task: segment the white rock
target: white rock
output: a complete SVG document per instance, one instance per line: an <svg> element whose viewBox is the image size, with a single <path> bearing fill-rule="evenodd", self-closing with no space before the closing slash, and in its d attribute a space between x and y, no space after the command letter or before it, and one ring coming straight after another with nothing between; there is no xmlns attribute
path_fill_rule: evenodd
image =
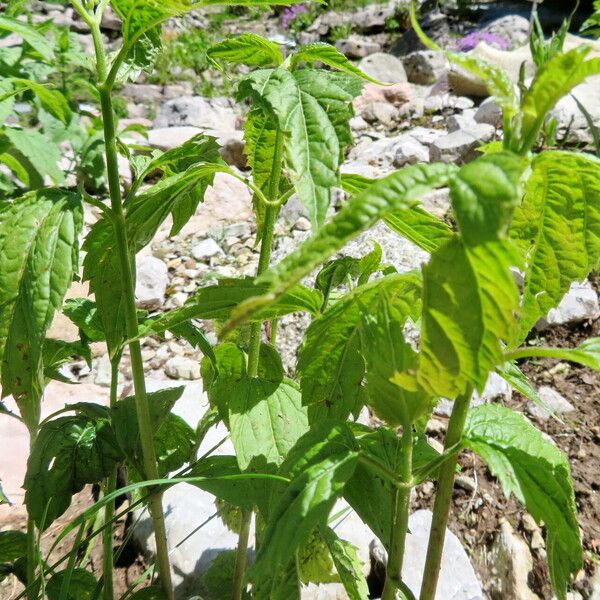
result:
<svg viewBox="0 0 600 600"><path fill-rule="evenodd" d="M402 167L406 165L429 161L429 152L428 148L419 142L409 134L407 134L394 146L392 151L394 152L393 165L398 168Z"/></svg>
<svg viewBox="0 0 600 600"><path fill-rule="evenodd" d="M169 281L168 274L168 269L165 263L161 260L152 256L136 256L137 275L135 292L136 298L136 305L140 308L151 310L161 307L164 302L167 286Z"/></svg>
<svg viewBox="0 0 600 600"><path fill-rule="evenodd" d="M410 129L410 135L419 142L425 145L425 146L429 146L438 139L446 135L445 131L441 129L429 128L419 126Z"/></svg>
<svg viewBox="0 0 600 600"><path fill-rule="evenodd" d="M548 386L541 386L538 391L540 399L549 410L545 410L544 408L533 403L529 402L527 406L527 411L539 420L547 420L553 413L560 415L571 413L576 410L574 406L556 390Z"/></svg>
<svg viewBox="0 0 600 600"><path fill-rule="evenodd" d="M484 142L490 141L493 136L495 131L492 126L483 124L478 124L468 129L455 131L435 140L430 147L430 160L433 162L457 163L466 162L477 156L475 149Z"/></svg>
<svg viewBox="0 0 600 600"><path fill-rule="evenodd" d="M203 132L201 128L190 126L176 126L172 127L155 128L148 130L148 142L150 146L162 150L168 150L180 146L194 136Z"/></svg>
<svg viewBox="0 0 600 600"><path fill-rule="evenodd" d="M447 128L450 133L460 130L468 130L472 128L477 126L477 122L474 119L474 109L469 109L469 111L466 111L461 114L456 114L452 115L447 118L446 123Z"/></svg>
<svg viewBox="0 0 600 600"><path fill-rule="evenodd" d="M217 255L224 255L222 248L211 238L207 238L192 246L191 253L192 257L197 260L202 261Z"/></svg>
<svg viewBox="0 0 600 600"><path fill-rule="evenodd" d="M510 48L515 48L527 43L529 38L530 24L528 19L522 16L515 14L509 14L494 20L481 28L481 33L488 33L499 36L508 42Z"/></svg>
<svg viewBox="0 0 600 600"><path fill-rule="evenodd" d="M161 108L153 125L157 128L180 126L192 126L200 128L204 131L219 132L235 130L237 123L237 115L231 102L224 98L213 98L209 99L199 96L183 96L168 101Z"/></svg>
<svg viewBox="0 0 600 600"><path fill-rule="evenodd" d="M390 127L397 121L399 115L398 108L387 102L373 102L364 108L361 114L365 121L372 123L376 123L378 122Z"/></svg>
<svg viewBox="0 0 600 600"><path fill-rule="evenodd" d="M474 391L471 401L471 406L475 407L498 400L504 403L508 402L512 396L512 388L501 376L496 373L492 372L489 376L483 391L481 395ZM453 403L443 397L436 406L434 410L435 414L439 415L450 416L452 409Z"/></svg>
<svg viewBox="0 0 600 600"><path fill-rule="evenodd" d="M111 383L111 379L112 371L110 359L108 353L104 353L100 358L94 360L94 363L96 374L94 378L94 383L101 386L105 387L109 387Z"/></svg>
<svg viewBox="0 0 600 600"><path fill-rule="evenodd" d="M445 540L438 586L435 600L483 600L484 596L482 590L468 556L458 538L450 531L446 530ZM427 510L418 510L409 517L409 534L407 535L402 578L411 591L418 597L421 586L432 516L431 512Z"/></svg>
<svg viewBox="0 0 600 600"><path fill-rule="evenodd" d="M555 309L551 309L545 319L540 319L536 325L536 329L542 330L549 326L576 323L597 318L600 314L600 306L598 300L598 295L589 282L587 281L581 283L572 283L570 289Z"/></svg>
<svg viewBox="0 0 600 600"><path fill-rule="evenodd" d="M165 374L173 379L195 380L200 378L200 368L199 361L183 356L176 355L168 360L165 365Z"/></svg>
<svg viewBox="0 0 600 600"><path fill-rule="evenodd" d="M366 57L360 61L359 66L363 72L382 83L392 83L407 82L407 77L402 61L390 54L378 52Z"/></svg>
<svg viewBox="0 0 600 600"><path fill-rule="evenodd" d="M502 520L500 530L489 554L489 562L495 576L492 581L492 589L496 597L503 598L513 598L521 600L540 600L528 587L528 576L533 567L533 560L529 549L525 541L515 532L508 521Z"/></svg>
<svg viewBox="0 0 600 600"><path fill-rule="evenodd" d="M436 82L448 68L448 62L443 52L428 50L418 50L407 55L402 58L403 65L409 82L421 85L430 85Z"/></svg>
<svg viewBox="0 0 600 600"><path fill-rule="evenodd" d="M574 88L572 92L560 100L551 112L550 116L556 118L558 125L558 135L559 139L566 136L567 140L574 142L583 142L590 143L593 139L587 122L574 97L582 104L591 117L596 127L600 127L600 77L595 76Z"/></svg>
<svg viewBox="0 0 600 600"><path fill-rule="evenodd" d="M363 58L380 51L382 46L378 43L373 41L368 38L364 38L356 36L350 36L349 38L336 41L335 46L338 50L349 58L354 59Z"/></svg>
<svg viewBox="0 0 600 600"><path fill-rule="evenodd" d="M478 108L473 119L478 123L483 123L498 127L502 122L502 110L495 100L496 99L490 97L484 100Z"/></svg>
<svg viewBox="0 0 600 600"><path fill-rule="evenodd" d="M306 586L302 585L300 596L301 600L347 600L348 596L343 585L340 583L333 583L316 585L311 583Z"/></svg>
<svg viewBox="0 0 600 600"><path fill-rule="evenodd" d="M424 109L429 112L437 112L449 110L463 110L471 108L474 106L474 102L465 96L457 96L449 94L436 94L426 97L424 103Z"/></svg>

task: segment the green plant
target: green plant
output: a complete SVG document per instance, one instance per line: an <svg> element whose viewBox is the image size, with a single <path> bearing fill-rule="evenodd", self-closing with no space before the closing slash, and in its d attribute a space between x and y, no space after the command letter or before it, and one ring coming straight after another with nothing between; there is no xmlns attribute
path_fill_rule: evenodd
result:
<svg viewBox="0 0 600 600"><path fill-rule="evenodd" d="M536 321L559 303L572 282L586 278L600 259L600 161L590 155L553 151L533 155L548 113L557 101L588 76L600 73L600 59L587 59L588 47L548 55L529 87L517 89L504 73L467 55L449 53L449 58L484 79L503 111L503 143L488 146L483 156L463 167L447 164L414 164L377 180L339 173L351 136L352 103L367 78L330 45L311 43L285 58L278 45L251 33L229 38L206 51L211 60L251 67L239 82L237 98L248 107L244 129L250 177L223 164L216 140L201 134L167 153L140 154L117 139L114 112L115 84L150 68L161 44L160 23L199 5L177 0L145 3L143 10L126 0L111 2L123 21L123 45L107 62L98 27L106 2L72 3L89 26L94 40L110 203L85 193L45 187L0 203L0 371L3 394L13 394L33 440L25 484L29 524L27 535L0 531L0 561L19 573L25 564L28 597L112 597L114 499L121 493L134 493L131 508L147 502L154 522L160 585L126 593L127 598L173 597L160 495L170 486L186 481L215 495L225 519L240 532L236 556L222 556L203 580L210 595L223 585L232 599L299 599L301 582L340 580L352 600L364 600L369 593L356 550L328 526L335 500L343 497L378 536L389 554L383 600L415 598L401 579L411 489L428 479L438 483L421 600L434 599L459 451L479 453L508 494L514 494L545 528L549 571L557 598L564 600L571 577L582 567L582 551L567 458L521 415L495 403L470 409L470 399L494 370L533 401L540 401L516 361L533 356L573 361L600 371L600 340L593 337L572 350L522 345ZM253 193L260 255L256 278L228 279L199 289L184 306L150 318L134 308L134 255L149 243L168 215L176 234L197 209L216 173L226 173L244 182ZM211 406L195 432L171 411L183 388L146 394L139 340L169 331L202 349L201 373ZM109 407L81 402L40 422L40 401L45 384L71 356L86 356L90 341L106 341L113 373ZM360 259L333 256L351 239L379 220L432 255L423 271L399 274L383 263L379 247ZM104 495L59 532L55 545L75 531L73 550L53 564L39 553L37 539L69 506L72 495L88 483L102 483ZM277 265L270 265L275 226L281 207L295 192L311 218L314 235ZM299 311L313 318L301 344L294 379L285 375L276 341L277 319ZM85 237L83 272L96 299L62 300L77 273L83 201L98 207L103 216ZM455 401L442 453L432 448L425 438L425 424L440 397ZM449 186L456 232L418 206L419 197L432 189ZM227 425L236 456L195 456L206 430L219 420ZM100 534L104 545L104 575L99 582L81 566L79 550ZM60 308L80 329L81 340L73 344L45 338L52 316ZM126 346L130 354L135 395L117 401L116 375ZM122 191L117 172L117 152L129 159L134 176L131 186ZM246 568L251 515L257 517L257 562ZM385 423L374 430L353 421L365 404ZM212 346L193 320L214 320L219 327L219 344ZM341 186L349 198L328 222L332 188ZM115 473L118 465L128 466L129 483L116 491ZM520 295L510 268L523 272L524 288ZM420 331L417 349L404 334L409 327ZM313 288L299 282L318 268ZM413 25L425 43L438 50L420 31L413 13ZM237 5L263 5L262 0L237 1Z"/></svg>

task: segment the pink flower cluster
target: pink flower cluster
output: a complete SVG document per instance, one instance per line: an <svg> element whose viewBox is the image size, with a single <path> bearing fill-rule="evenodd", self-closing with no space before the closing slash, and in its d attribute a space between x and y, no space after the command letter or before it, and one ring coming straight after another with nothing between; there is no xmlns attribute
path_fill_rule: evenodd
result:
<svg viewBox="0 0 600 600"><path fill-rule="evenodd" d="M502 50L508 50L509 46L508 41L501 36L496 34L483 32L472 32L458 41L457 46L460 51L465 52L472 50L481 42L485 42L490 45Z"/></svg>
<svg viewBox="0 0 600 600"><path fill-rule="evenodd" d="M294 18L300 14L307 12L308 8L306 4L298 4L285 8L281 16L281 24L283 28L288 29L290 25Z"/></svg>

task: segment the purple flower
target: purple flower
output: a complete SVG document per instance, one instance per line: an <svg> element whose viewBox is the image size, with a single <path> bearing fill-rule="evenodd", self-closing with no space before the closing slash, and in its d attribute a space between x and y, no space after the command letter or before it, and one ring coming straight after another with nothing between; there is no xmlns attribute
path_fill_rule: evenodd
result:
<svg viewBox="0 0 600 600"><path fill-rule="evenodd" d="M472 32L458 41L457 44L458 49L463 52L467 52L475 48L480 42L484 42L501 50L508 50L509 44L507 40L501 36L496 34L483 32Z"/></svg>
<svg viewBox="0 0 600 600"><path fill-rule="evenodd" d="M288 29L292 21L300 14L307 12L308 8L306 4L297 4L292 6L285 8L281 16L281 24L283 28Z"/></svg>

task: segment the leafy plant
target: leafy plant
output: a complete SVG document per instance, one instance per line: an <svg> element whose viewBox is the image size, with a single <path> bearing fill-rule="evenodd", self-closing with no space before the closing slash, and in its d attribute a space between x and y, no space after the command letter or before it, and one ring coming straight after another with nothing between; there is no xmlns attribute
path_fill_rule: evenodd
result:
<svg viewBox="0 0 600 600"><path fill-rule="evenodd" d="M217 141L201 133L176 149L145 155L117 139L114 105L116 84L151 70L161 47L160 23L197 7L220 4L215 0L132 3L127 0L111 1L123 24L123 44L113 55L104 54L99 23L107 2L72 3L89 27L95 44L96 85L101 107L109 205L85 192L43 187L0 202L0 372L3 395L13 394L32 440L25 485L29 519L27 536L2 531L0 560L16 573L25 558L28 598L38 599L42 590L51 598L113 598L111 525L116 519L114 499L121 493L134 492L134 506L146 502L153 518L160 583L129 594L135 598L173 598L173 592L161 497L167 487L185 481L212 493L240 536L235 557L224 555L204 577L205 594L214 595L220 586L234 600L298 599L302 583L340 580L351 600L364 600L368 589L356 551L328 525L334 502L343 497L380 539L389 555L383 600L415 597L401 579L411 489L429 479L438 485L420 600L434 599L459 452L467 449L481 456L509 496L513 494L546 529L548 566L555 595L564 600L571 577L581 569L582 551L568 461L557 448L521 415L497 404L470 408L471 397L495 371L526 395L536 395L515 361L536 355L572 361L600 371L600 340L593 338L570 350L523 345L533 325L560 301L570 285L597 267L600 256L600 162L590 155L551 151L533 154L548 114L557 101L588 76L600 73L600 60L587 58L588 48L547 52L529 89L517 90L503 72L464 54L448 53L450 59L483 78L504 112L504 142L465 166L427 164L411 165L378 180L339 175L346 149L351 143L352 102L368 78L331 46L311 43L286 58L277 44L250 33L228 38L206 51L211 61L245 65L236 97L248 107L244 128L250 178L222 163ZM253 194L260 254L256 277L225 280L202 288L181 307L151 318L135 309L133 256L149 243L166 218L172 216L174 234L194 215L216 173L226 173L246 184ZM183 389L146 393L140 339L169 331L202 349L201 373L211 407L195 432L171 411ZM72 355L85 355L91 341L106 341L113 371L109 407L81 402L40 422L40 403L46 383ZM399 274L382 262L379 246L361 259L335 255L352 239L379 220L432 255L421 271ZM40 556L37 539L69 506L71 496L87 483L101 483L104 496L59 532L55 545L75 531L74 549L52 566ZM313 235L277 265L270 265L276 219L291 195L296 194L311 218ZM292 376L285 372L276 346L277 319L300 310L311 316ZM96 299L62 300L78 272L83 201L97 207L103 215L83 240L83 275ZM441 397L454 401L443 452L434 450L424 438L424 425ZM419 199L429 190L449 186L456 231L418 207ZM206 430L220 420L228 427L236 456L195 456ZM103 578L99 582L79 564L78 551L96 535L103 535ZM55 312L62 308L80 330L81 341L73 344L45 338ZM129 347L134 395L117 400L117 375L125 347ZM123 191L116 166L119 151L130 163L135 179ZM385 423L374 431L353 421L365 405ZM193 319L215 320L220 342L213 347ZM257 561L246 568L252 514L257 519ZM327 220L333 188L344 188L349 198L335 215ZM116 490L116 466L127 466L129 483ZM237 6L264 6L263 0L237 0ZM514 281L514 267L524 275L522 294ZM302 279L317 269L314 287L303 286ZM100 514L100 523L84 540L84 530ZM416 346L405 334L409 328L419 331ZM413 25L425 44L436 47L421 33L413 12Z"/></svg>

